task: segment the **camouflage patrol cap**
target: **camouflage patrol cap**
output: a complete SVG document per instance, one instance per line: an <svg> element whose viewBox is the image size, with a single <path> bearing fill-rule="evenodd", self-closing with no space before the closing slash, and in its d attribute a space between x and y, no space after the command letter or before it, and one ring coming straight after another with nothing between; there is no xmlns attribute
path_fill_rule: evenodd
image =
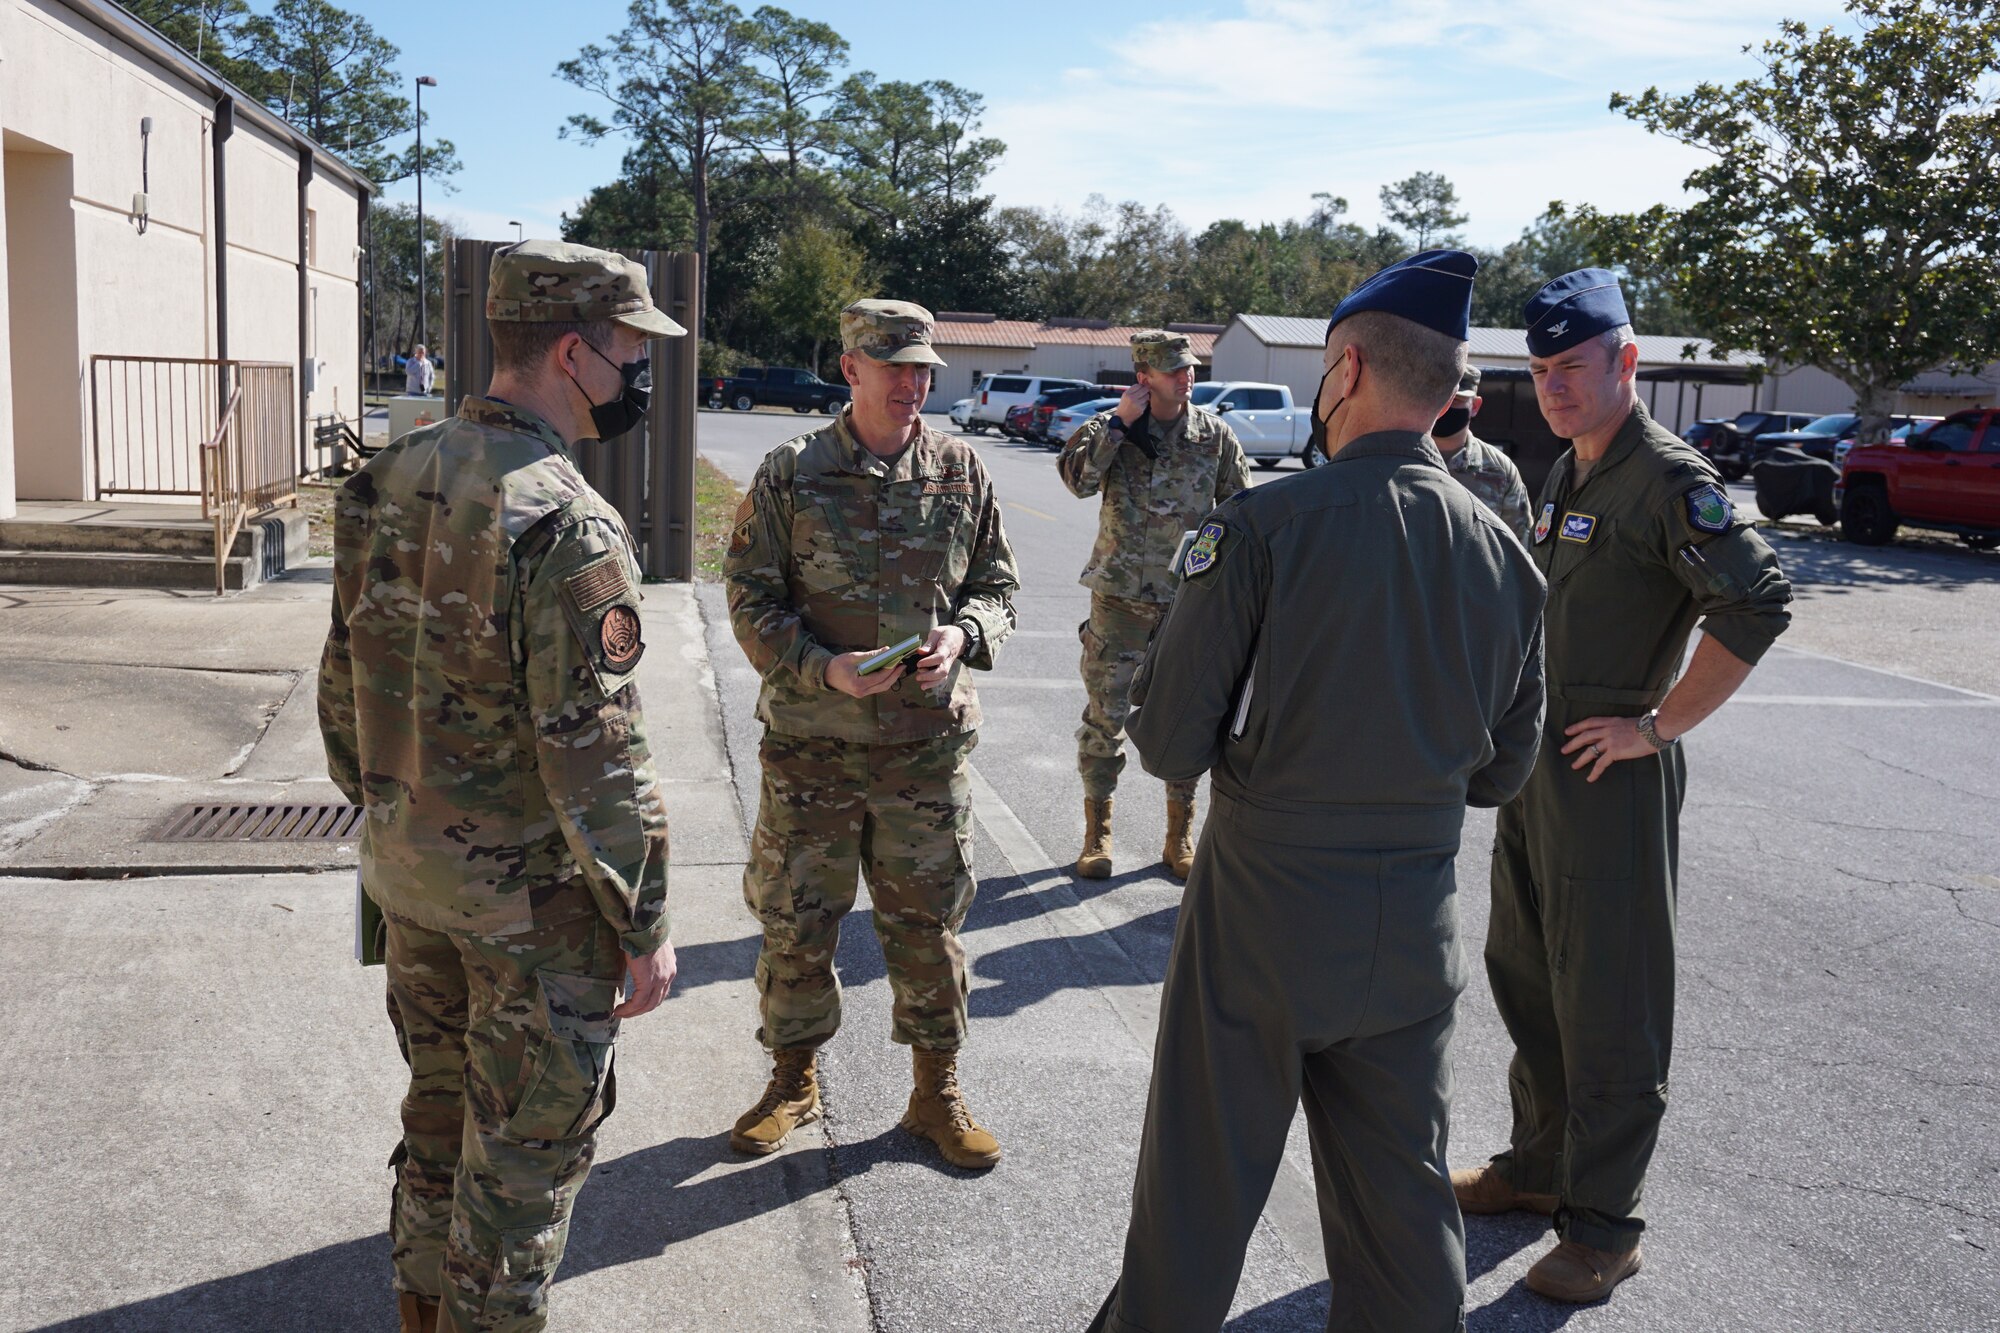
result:
<svg viewBox="0 0 2000 1333"><path fill-rule="evenodd" d="M876 361L893 364L913 363L947 365L932 348L934 318L929 310L914 303L889 300L868 299L855 302L842 311L840 321L843 351L862 353Z"/></svg>
<svg viewBox="0 0 2000 1333"><path fill-rule="evenodd" d="M1199 360L1193 352L1189 335L1156 329L1149 329L1133 334L1130 340L1132 355L1135 367L1146 368L1161 372L1171 372L1180 368L1199 365Z"/></svg>
<svg viewBox="0 0 2000 1333"><path fill-rule="evenodd" d="M1476 366L1468 364L1462 373L1456 392L1456 396L1461 396L1477 394L1482 378L1482 371Z"/></svg>
<svg viewBox="0 0 2000 1333"><path fill-rule="evenodd" d="M504 246L493 255L485 314L490 322L513 323L610 321L633 329L653 338L685 335L686 330L652 304L643 266L616 253L566 242L537 239Z"/></svg>

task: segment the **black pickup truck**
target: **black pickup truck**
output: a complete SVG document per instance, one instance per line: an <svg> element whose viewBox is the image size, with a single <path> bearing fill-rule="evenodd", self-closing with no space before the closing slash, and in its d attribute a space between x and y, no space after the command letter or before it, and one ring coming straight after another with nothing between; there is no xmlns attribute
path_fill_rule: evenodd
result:
<svg viewBox="0 0 2000 1333"><path fill-rule="evenodd" d="M737 411L748 411L757 406L789 407L798 413L820 412L834 416L850 401L851 391L848 386L828 384L808 370L788 367L752 367L742 369L728 377L712 377L705 381L707 404L714 409L727 405Z"/></svg>

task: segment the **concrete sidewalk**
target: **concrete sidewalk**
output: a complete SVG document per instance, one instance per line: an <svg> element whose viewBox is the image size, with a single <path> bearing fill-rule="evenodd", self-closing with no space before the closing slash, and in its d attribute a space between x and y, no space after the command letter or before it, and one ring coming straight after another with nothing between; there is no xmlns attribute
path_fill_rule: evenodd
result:
<svg viewBox="0 0 2000 1333"><path fill-rule="evenodd" d="M10 923L0 943L7 1024L0 1055L13 1075L0 1093L0 1162L16 1185L13 1261L0 1279L0 1330L386 1330L395 1327L384 1225L402 1071L382 1008L382 973L351 961L354 847L344 844L168 844L153 838L164 815L189 802L336 801L316 735L314 673L327 616L323 570L224 600L131 590L0 589L0 910ZM745 843L697 606L686 585L648 586L640 682L672 820L672 907L682 978L667 1006L624 1027L619 1106L600 1140L599 1165L581 1195L555 1301L557 1328L866 1330L871 1322L843 1198L820 1127L780 1157L747 1163L728 1152L725 1130L767 1073L750 1031L755 940L739 899Z"/></svg>

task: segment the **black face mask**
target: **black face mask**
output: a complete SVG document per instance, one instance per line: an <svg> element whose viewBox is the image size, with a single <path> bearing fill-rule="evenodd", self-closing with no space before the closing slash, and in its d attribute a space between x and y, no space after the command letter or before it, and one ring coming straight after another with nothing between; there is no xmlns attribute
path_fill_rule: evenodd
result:
<svg viewBox="0 0 2000 1333"><path fill-rule="evenodd" d="M614 439L628 432L644 418L650 401L650 385L649 358L643 356L631 363L619 365L586 341L584 345L619 371L624 387L622 395L603 404L595 403L574 376L569 376L591 405L591 421L600 441Z"/></svg>
<svg viewBox="0 0 2000 1333"><path fill-rule="evenodd" d="M1433 439L1442 439L1454 437L1467 429L1471 418L1470 408L1461 406L1449 409L1438 418L1431 432Z"/></svg>
<svg viewBox="0 0 2000 1333"><path fill-rule="evenodd" d="M1311 425L1309 435L1308 458L1326 459L1330 456L1326 447L1327 431L1334 416L1345 401L1344 394L1322 418L1318 413L1317 406L1327 380L1347 357L1344 352L1341 360L1328 368L1322 378L1310 413Z"/></svg>

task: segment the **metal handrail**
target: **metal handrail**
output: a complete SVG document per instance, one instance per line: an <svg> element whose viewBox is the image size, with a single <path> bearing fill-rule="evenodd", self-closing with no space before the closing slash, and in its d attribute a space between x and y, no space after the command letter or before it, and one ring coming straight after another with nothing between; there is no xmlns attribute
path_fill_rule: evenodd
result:
<svg viewBox="0 0 2000 1333"><path fill-rule="evenodd" d="M232 448L238 407L243 397L243 387L239 385L232 391L213 434L200 446L200 465L204 516L212 521L215 538L215 584L218 597L224 593L227 554L241 530L247 510L234 474L237 451Z"/></svg>

